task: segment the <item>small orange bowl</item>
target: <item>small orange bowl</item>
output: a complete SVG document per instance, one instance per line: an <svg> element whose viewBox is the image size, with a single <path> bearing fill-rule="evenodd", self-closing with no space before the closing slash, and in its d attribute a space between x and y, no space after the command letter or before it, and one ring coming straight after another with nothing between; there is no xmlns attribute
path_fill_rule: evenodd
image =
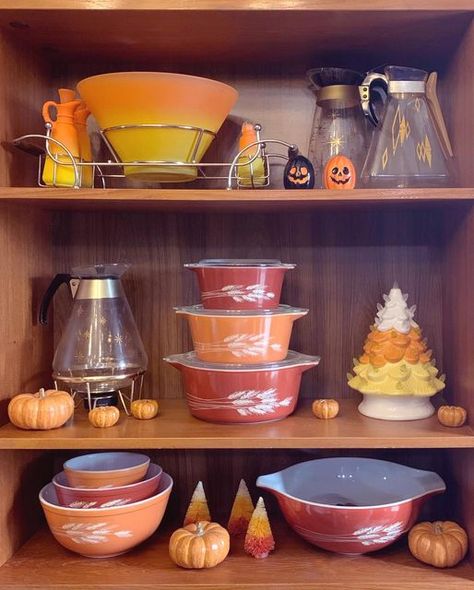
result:
<svg viewBox="0 0 474 590"><path fill-rule="evenodd" d="M173 480L167 473L163 473L156 494L147 499L122 506L94 509L69 508L60 505L53 483L48 484L41 490L39 497L48 525L54 537L63 547L86 557L99 558L112 557L124 553L144 541L154 533L160 524L166 509L173 485Z"/></svg>
<svg viewBox="0 0 474 590"><path fill-rule="evenodd" d="M82 455L70 459L63 464L64 471L69 485L75 488L100 489L117 487L135 483L142 480L146 475L150 462L150 458L143 454L127 452L106 452Z"/></svg>
<svg viewBox="0 0 474 590"><path fill-rule="evenodd" d="M194 349L199 360L215 363L229 363L252 364L281 361L287 356L290 338L294 321L308 313L308 309L294 308L284 304L273 309L261 310L214 310L204 309L202 305L176 308L177 313L183 314L187 317L192 336Z"/></svg>

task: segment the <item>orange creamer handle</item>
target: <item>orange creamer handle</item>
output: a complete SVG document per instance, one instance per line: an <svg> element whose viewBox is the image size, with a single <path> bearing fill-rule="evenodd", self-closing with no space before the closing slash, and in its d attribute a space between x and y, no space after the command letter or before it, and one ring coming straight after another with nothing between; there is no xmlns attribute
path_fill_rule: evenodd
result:
<svg viewBox="0 0 474 590"><path fill-rule="evenodd" d="M57 113L58 105L55 101L49 100L44 103L42 109L42 115L45 122L46 123L48 123L52 125L56 121L51 118L49 110L52 106L56 109L56 113Z"/></svg>

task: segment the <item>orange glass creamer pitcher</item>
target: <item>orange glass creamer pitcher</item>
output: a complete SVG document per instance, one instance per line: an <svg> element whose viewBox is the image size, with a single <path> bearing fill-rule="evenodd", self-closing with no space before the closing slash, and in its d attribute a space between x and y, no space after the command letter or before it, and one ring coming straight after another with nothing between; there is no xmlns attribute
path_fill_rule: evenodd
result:
<svg viewBox="0 0 474 590"><path fill-rule="evenodd" d="M51 100L45 102L42 109L43 120L51 126L51 137L65 146L75 158L79 160L80 152L78 134L74 125L74 112L82 102L74 97L74 91L67 89L59 89L60 103ZM70 158L65 149L52 140L48 145L50 154L56 159L70 165L63 165L56 163L48 154L46 157L42 177L43 183L50 186L71 187L76 185L75 171ZM51 114L52 108L57 112L54 120Z"/></svg>
<svg viewBox="0 0 474 590"><path fill-rule="evenodd" d="M77 133L79 145L79 150L81 162L92 162L92 151L90 138L87 129L87 119L91 113L84 101L83 100L74 112L74 125ZM81 166L79 170L80 176L80 183L81 187L93 187L93 165L89 166Z"/></svg>

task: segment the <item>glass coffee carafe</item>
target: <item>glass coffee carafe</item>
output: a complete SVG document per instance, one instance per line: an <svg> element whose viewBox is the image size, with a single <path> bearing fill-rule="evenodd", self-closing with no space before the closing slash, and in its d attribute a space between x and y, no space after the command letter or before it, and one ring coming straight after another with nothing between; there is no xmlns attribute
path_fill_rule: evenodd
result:
<svg viewBox="0 0 474 590"><path fill-rule="evenodd" d="M313 164L315 171L315 186L321 189L325 164L331 157L342 154L351 159L359 175L367 152L367 126L360 102L358 86L362 81L364 75L351 70L331 67L308 70L307 75L310 84L316 95L316 106L309 148L309 158Z"/></svg>
<svg viewBox="0 0 474 590"><path fill-rule="evenodd" d="M432 73L428 79L428 73L422 70L406 67L390 66L385 68L384 74L373 72L368 74L360 87L360 93L364 112L376 127L361 175L362 182L369 187L403 188L408 187L436 187L449 185L451 148L436 94L436 73ZM386 95L382 117L378 120L373 101L374 89L379 96L381 91Z"/></svg>
<svg viewBox="0 0 474 590"><path fill-rule="evenodd" d="M45 294L41 305L40 322L45 325L49 303L60 285L65 283L70 286L74 300L74 305L56 350L53 362L53 377L57 384L79 393L90 395L119 391L134 384L135 380L143 375L147 367L147 356L121 282L121 276L130 266L126 264L105 264L74 268L71 274L62 274L56 275Z"/></svg>

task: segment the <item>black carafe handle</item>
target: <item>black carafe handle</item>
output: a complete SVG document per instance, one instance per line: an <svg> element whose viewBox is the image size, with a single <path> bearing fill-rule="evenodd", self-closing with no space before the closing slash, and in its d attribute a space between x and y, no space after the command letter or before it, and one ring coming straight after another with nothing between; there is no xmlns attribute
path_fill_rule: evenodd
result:
<svg viewBox="0 0 474 590"><path fill-rule="evenodd" d="M39 313L39 323L43 325L47 325L47 315L50 303L54 295L58 289L63 283L68 285L72 278L71 274L61 273L55 276L48 287L43 297L40 308Z"/></svg>

